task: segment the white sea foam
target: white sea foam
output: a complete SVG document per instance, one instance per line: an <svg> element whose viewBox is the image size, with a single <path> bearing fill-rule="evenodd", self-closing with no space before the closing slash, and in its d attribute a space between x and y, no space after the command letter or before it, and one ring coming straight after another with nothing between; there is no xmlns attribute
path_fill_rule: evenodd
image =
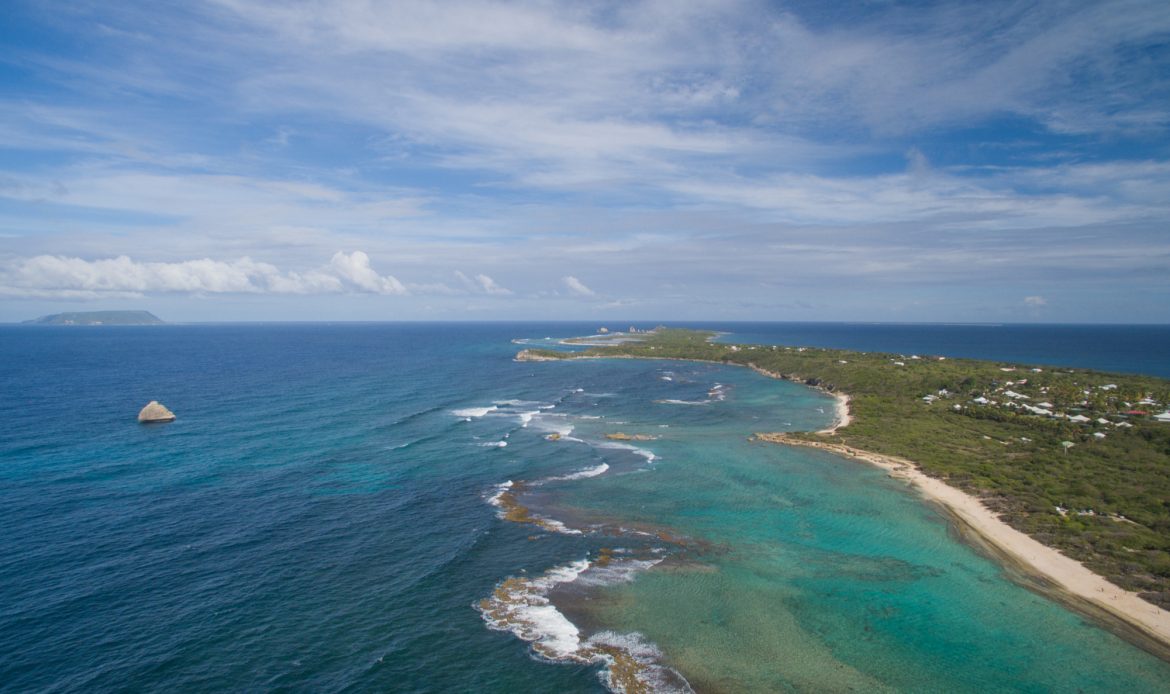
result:
<svg viewBox="0 0 1170 694"><path fill-rule="evenodd" d="M501 441L484 442L477 445L482 447L495 448L504 448L509 444L505 441L501 440Z"/></svg>
<svg viewBox="0 0 1170 694"><path fill-rule="evenodd" d="M584 535L582 531L567 526L560 521L533 514L531 516L536 522L535 524L547 530L567 535ZM503 495L513 489L514 483L511 479L496 486L493 493L486 497L486 501L491 505L497 508L497 517L505 518L506 510L502 501Z"/></svg>
<svg viewBox="0 0 1170 694"><path fill-rule="evenodd" d="M579 581L582 585L595 586L610 585L631 582L635 579L637 574L662 562L663 558L647 559L613 559L604 566L594 566L580 576Z"/></svg>
<svg viewBox="0 0 1170 694"><path fill-rule="evenodd" d="M502 495L512 488L514 484L512 480L507 480L507 481L496 486L495 493L488 497L488 503L493 506L500 507Z"/></svg>
<svg viewBox="0 0 1170 694"><path fill-rule="evenodd" d="M479 418L484 416L499 409L495 404L487 407L477 407L457 409L451 411L453 415L469 420L473 418Z"/></svg>
<svg viewBox="0 0 1170 694"><path fill-rule="evenodd" d="M540 410L533 410L519 413L519 417L520 421L522 427L527 427L532 420L536 415L540 414Z"/></svg>
<svg viewBox="0 0 1170 694"><path fill-rule="evenodd" d="M589 468L576 472L560 476L551 477L546 481L567 481L583 479L594 477L605 473L609 468L608 463L602 463L594 467Z"/></svg>
<svg viewBox="0 0 1170 694"><path fill-rule="evenodd" d="M554 406L543 401L535 400L509 399L507 400L494 401L494 404L504 407L523 407L527 409L538 407L542 409Z"/></svg>
<svg viewBox="0 0 1170 694"><path fill-rule="evenodd" d="M532 421L534 427L542 432L557 434L561 438L565 438L574 431L574 425L568 422L566 416L562 414L549 413L551 414L543 414Z"/></svg>
<svg viewBox="0 0 1170 694"><path fill-rule="evenodd" d="M562 534L569 535L585 535L582 531L567 526L559 520L551 519L546 517L534 516L540 520L540 527Z"/></svg>
<svg viewBox="0 0 1170 694"><path fill-rule="evenodd" d="M679 672L660 663L662 652L638 632L624 634L608 631L595 633L584 643L587 648L609 647L623 651L639 662L642 667L639 677L649 691L667 694L694 694L694 690ZM599 674L602 681L611 691L626 694L620 682L614 679L608 669Z"/></svg>
<svg viewBox="0 0 1170 694"><path fill-rule="evenodd" d="M491 628L510 632L531 644L536 653L552 660L577 659L581 644L578 629L548 601L547 593L559 584L575 581L590 565L588 559L553 568L537 578L513 579L501 585L494 594L479 605L483 617Z"/></svg>
<svg viewBox="0 0 1170 694"><path fill-rule="evenodd" d="M646 449L623 443L611 441L596 444L598 448L609 449L627 450L637 455L644 457L648 462L652 462L658 458L654 453Z"/></svg>
<svg viewBox="0 0 1170 694"><path fill-rule="evenodd" d="M686 405L708 405L711 401L707 400L699 401L690 401L675 399L662 399L660 400L654 400L655 403L663 404Z"/></svg>
<svg viewBox="0 0 1170 694"><path fill-rule="evenodd" d="M642 665L637 677L653 691L678 692L693 692L682 676L660 664L661 651L638 633L622 634L610 631L599 632L582 641L580 630L557 609L547 597L558 585L580 581L587 586L630 581L636 573L657 564L659 560L614 560L604 567L593 566L587 558L556 567L535 578L512 578L501 583L489 598L476 605L490 629L509 632L532 645L533 652L543 658L555 661L613 664L612 650L621 650ZM607 669L601 675L602 680L612 691L623 692L622 683L611 677Z"/></svg>

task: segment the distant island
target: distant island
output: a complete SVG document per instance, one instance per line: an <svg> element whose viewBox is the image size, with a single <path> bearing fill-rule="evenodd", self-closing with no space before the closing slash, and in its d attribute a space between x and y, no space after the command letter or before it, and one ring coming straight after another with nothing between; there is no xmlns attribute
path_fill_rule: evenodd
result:
<svg viewBox="0 0 1170 694"><path fill-rule="evenodd" d="M820 432L760 432L756 441L818 448L880 466L942 505L1005 563L1037 578L1032 585L1097 617L1105 612L1136 628L1148 648L1167 657L1170 652L1170 611L1170 579L1170 448L1170 381L1152 377L922 355L883 354L808 347L714 343L715 332L660 328L635 335L607 333L565 342L589 347L582 351L526 349L516 356L522 361L627 357L705 361L749 367L768 376L798 382L837 397L838 423Z"/></svg>
<svg viewBox="0 0 1170 694"><path fill-rule="evenodd" d="M70 312L48 315L24 322L23 324L48 325L161 325L166 323L150 312L142 310L128 310L126 311L104 311Z"/></svg>

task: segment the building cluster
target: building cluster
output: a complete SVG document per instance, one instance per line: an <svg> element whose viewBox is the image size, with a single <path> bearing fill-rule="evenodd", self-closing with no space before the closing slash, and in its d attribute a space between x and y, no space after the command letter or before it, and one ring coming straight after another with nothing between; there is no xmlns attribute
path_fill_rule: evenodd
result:
<svg viewBox="0 0 1170 694"><path fill-rule="evenodd" d="M1070 394L1075 399L1061 407L1054 403L1053 386L1031 386L1028 378L998 382L969 400L967 405L956 404L951 407L958 412L969 406L999 408L1017 413L1065 421L1076 424L1118 428L1132 428L1131 420L1138 418L1170 423L1170 409L1149 395L1133 401L1124 400L1117 396L1118 386L1112 383L1088 387L1076 386L1079 390ZM923 396L922 400L928 403L953 396L944 389L936 393ZM1107 437L1103 431L1092 433L1093 438L1101 439ZM1064 400L1069 400L1070 392L1065 391ZM1031 372L1042 373L1042 369L1035 368ZM1015 371L1010 368L1002 368L1001 371Z"/></svg>

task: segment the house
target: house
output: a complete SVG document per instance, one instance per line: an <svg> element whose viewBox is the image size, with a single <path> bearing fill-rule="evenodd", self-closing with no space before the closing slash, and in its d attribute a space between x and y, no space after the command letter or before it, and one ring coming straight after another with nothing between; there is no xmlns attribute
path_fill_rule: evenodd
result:
<svg viewBox="0 0 1170 694"><path fill-rule="evenodd" d="M1079 423L1087 423L1091 421L1088 417L1079 414L1077 415L1069 416L1068 419L1070 422ZM1166 420L1170 422L1170 419Z"/></svg>
<svg viewBox="0 0 1170 694"><path fill-rule="evenodd" d="M1156 415L1155 414L1154 419L1160 422L1170 423L1170 410L1167 411Z"/></svg>

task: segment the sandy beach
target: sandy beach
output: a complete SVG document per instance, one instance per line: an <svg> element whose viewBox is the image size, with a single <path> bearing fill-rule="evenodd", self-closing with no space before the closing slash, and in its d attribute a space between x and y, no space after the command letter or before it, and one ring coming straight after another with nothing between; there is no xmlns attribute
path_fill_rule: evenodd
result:
<svg viewBox="0 0 1170 694"><path fill-rule="evenodd" d="M1074 560L1006 524L976 498L925 474L911 461L861 450L838 443L797 439L783 433L756 434L758 440L817 448L874 465L888 471L891 477L906 481L928 499L942 505L954 518L971 531L1003 560L1028 575L1043 579L1043 584L1030 586L1099 621L1120 622L1127 627L1122 635L1165 658L1170 656L1170 613L1141 599L1137 594L1118 587ZM839 423L824 432L833 433L845 424Z"/></svg>
<svg viewBox="0 0 1170 694"><path fill-rule="evenodd" d="M850 424L851 420L850 407L849 409L850 399L848 395L841 393L834 393L835 403L835 416L834 423L829 427L818 431L817 434L827 435L831 435L835 434L837 430Z"/></svg>

